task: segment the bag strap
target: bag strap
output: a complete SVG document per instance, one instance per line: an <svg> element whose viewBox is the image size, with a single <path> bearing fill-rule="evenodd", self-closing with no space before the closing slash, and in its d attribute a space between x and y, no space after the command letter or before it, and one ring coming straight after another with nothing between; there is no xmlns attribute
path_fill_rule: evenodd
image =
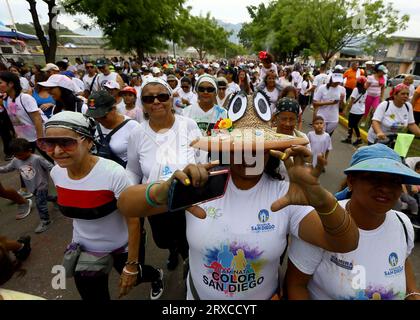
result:
<svg viewBox="0 0 420 320"><path fill-rule="evenodd" d="M405 224L400 216L396 211L395 213L398 219L401 223L403 227L406 241L406 242L408 246L408 235L407 228Z"/></svg>
<svg viewBox="0 0 420 320"><path fill-rule="evenodd" d="M96 79L98 77L98 73L96 73L96 75L94 77L90 86L89 93L91 93Z"/></svg>
<svg viewBox="0 0 420 320"><path fill-rule="evenodd" d="M194 299L195 300L201 300L198 294L194 284L191 276L191 272L188 273L188 278L190 289L191 292Z"/></svg>
<svg viewBox="0 0 420 320"><path fill-rule="evenodd" d="M105 139L109 141L108 142L110 141L112 136L119 130L127 123L133 119L127 119L125 120L121 123L108 134Z"/></svg>
<svg viewBox="0 0 420 320"><path fill-rule="evenodd" d="M385 110L385 114L388 110L390 105L390 101L388 99L386 109Z"/></svg>
<svg viewBox="0 0 420 320"><path fill-rule="evenodd" d="M388 99L386 109L385 110L385 114L387 112L390 105L390 101ZM407 112L409 112L409 107L406 102L404 105L406 108Z"/></svg>
<svg viewBox="0 0 420 320"><path fill-rule="evenodd" d="M27 110L23 103L22 98L22 93L21 95L20 93L19 98L21 105L29 117L32 119L30 116L30 115Z"/></svg>
<svg viewBox="0 0 420 320"><path fill-rule="evenodd" d="M358 98L352 103L355 104L361 99L364 94L360 94Z"/></svg>

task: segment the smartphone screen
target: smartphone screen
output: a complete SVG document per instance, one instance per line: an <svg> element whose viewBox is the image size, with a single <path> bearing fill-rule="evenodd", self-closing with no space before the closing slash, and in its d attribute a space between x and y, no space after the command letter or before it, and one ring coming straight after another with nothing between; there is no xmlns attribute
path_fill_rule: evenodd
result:
<svg viewBox="0 0 420 320"><path fill-rule="evenodd" d="M226 190L229 177L229 170L225 169L222 170L210 172L208 180L205 186L197 188L192 186L186 186L177 180L174 180L169 191L168 204L168 208L170 212L181 210L188 208L195 205L222 197Z"/></svg>

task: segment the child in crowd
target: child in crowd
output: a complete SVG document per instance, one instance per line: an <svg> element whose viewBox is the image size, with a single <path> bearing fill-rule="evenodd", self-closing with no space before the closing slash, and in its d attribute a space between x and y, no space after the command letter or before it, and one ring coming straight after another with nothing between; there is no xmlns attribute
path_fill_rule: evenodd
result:
<svg viewBox="0 0 420 320"><path fill-rule="evenodd" d="M49 172L53 167L53 165L45 159L38 155L34 154L31 144L25 139L19 138L12 140L10 147L11 151L14 156L11 162L4 166L0 166L0 173L5 173L19 170L28 191L35 195L36 205L41 221L37 228L35 229L35 233L41 233L47 230L51 223L50 217L48 211L47 201L48 197L48 190Z"/></svg>
<svg viewBox="0 0 420 320"><path fill-rule="evenodd" d="M317 155L322 154L325 158L327 160L329 153L332 149L332 144L330 135L324 131L324 119L320 116L315 116L312 125L314 130L309 132L308 136L310 143L313 156L313 166L315 167L317 164Z"/></svg>

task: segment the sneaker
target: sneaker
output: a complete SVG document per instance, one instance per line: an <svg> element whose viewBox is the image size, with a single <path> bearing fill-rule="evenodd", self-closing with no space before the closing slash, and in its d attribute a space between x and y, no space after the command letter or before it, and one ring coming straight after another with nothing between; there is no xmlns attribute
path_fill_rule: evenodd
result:
<svg viewBox="0 0 420 320"><path fill-rule="evenodd" d="M175 270L178 264L178 254L177 250L170 250L170 253L167 262L167 269L171 271Z"/></svg>
<svg viewBox="0 0 420 320"><path fill-rule="evenodd" d="M353 144L353 146L357 147L358 146L361 144L363 144L363 143L362 139L357 139Z"/></svg>
<svg viewBox="0 0 420 320"><path fill-rule="evenodd" d="M40 233L44 232L49 229L50 225L51 225L51 221L49 221L41 220L41 221L35 230L35 233Z"/></svg>
<svg viewBox="0 0 420 320"><path fill-rule="evenodd" d="M33 197L33 194L24 189L19 189L21 190L17 191L19 195L23 197L24 198L28 199Z"/></svg>
<svg viewBox="0 0 420 320"><path fill-rule="evenodd" d="M352 142L353 141L349 138L347 138L340 141L343 143L351 144Z"/></svg>
<svg viewBox="0 0 420 320"><path fill-rule="evenodd" d="M12 160L14 157L13 155L5 155L4 160L5 161L7 162Z"/></svg>
<svg viewBox="0 0 420 320"><path fill-rule="evenodd" d="M160 275L158 280L152 282L151 284L150 299L152 300L156 300L160 298L164 290L163 277L163 270L159 268L160 269L156 269L159 271Z"/></svg>
<svg viewBox="0 0 420 320"><path fill-rule="evenodd" d="M31 247L30 244L31 239L30 236L21 236L17 241L23 244L23 247L17 251L14 252L14 253L16 257L19 261L25 261L28 257L31 251Z"/></svg>
<svg viewBox="0 0 420 320"><path fill-rule="evenodd" d="M25 218L30 214L32 207L32 201L31 199L27 199L27 202L23 204L18 204L17 207L18 207L17 209L16 220L20 220Z"/></svg>

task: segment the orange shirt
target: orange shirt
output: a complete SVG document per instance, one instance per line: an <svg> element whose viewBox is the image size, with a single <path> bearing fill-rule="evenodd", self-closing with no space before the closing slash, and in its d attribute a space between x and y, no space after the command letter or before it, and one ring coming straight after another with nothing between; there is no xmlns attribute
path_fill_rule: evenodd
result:
<svg viewBox="0 0 420 320"><path fill-rule="evenodd" d="M420 112L420 84L415 91L418 95L418 97L413 106L413 110L416 112Z"/></svg>
<svg viewBox="0 0 420 320"><path fill-rule="evenodd" d="M356 87L357 81L357 69L356 71L351 68L344 73L343 77L347 79L346 82L345 87L348 88L353 89ZM361 69L359 69L360 76L364 76L364 71Z"/></svg>

